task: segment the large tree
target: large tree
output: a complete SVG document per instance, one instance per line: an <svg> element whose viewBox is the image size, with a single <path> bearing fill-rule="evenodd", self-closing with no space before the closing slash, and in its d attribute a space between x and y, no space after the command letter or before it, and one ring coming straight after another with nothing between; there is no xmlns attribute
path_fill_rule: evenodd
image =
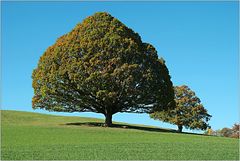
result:
<svg viewBox="0 0 240 161"><path fill-rule="evenodd" d="M201 103L200 99L196 96L195 92L192 91L188 86L184 85L181 86L175 86L174 88L175 96L176 108L169 110L158 112L158 111L151 114L150 113L150 117L154 119L159 120L173 124L177 125L178 127L178 131L181 132L184 125L187 128L205 130L210 127L208 123L211 117L211 115L209 115L207 111Z"/></svg>
<svg viewBox="0 0 240 161"><path fill-rule="evenodd" d="M51 111L74 112L93 112L105 114L105 122L106 126L112 126L112 115L118 112L125 112L148 113L174 108L175 104L174 99L174 93L168 70L163 59L158 57L157 52L151 44L147 43L143 43L139 35L109 14L104 12L99 12L87 18L70 32L58 38L55 44L49 47L40 58L37 68L34 70L32 76L33 80L34 96L32 100L32 106L34 109L39 108Z"/></svg>

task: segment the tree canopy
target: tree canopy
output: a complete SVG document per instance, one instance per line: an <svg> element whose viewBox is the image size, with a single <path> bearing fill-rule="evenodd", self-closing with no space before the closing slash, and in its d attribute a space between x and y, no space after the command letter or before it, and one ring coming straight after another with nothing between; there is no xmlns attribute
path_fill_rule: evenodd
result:
<svg viewBox="0 0 240 161"><path fill-rule="evenodd" d="M182 86L175 86L174 88L175 96L176 108L170 110L159 112L155 112L149 115L151 116L149 117L159 120L173 124L177 125L178 127L178 131L181 132L184 125L187 128L205 130L210 127L208 123L211 117L211 115L209 115L207 111L201 103L200 99L194 94L196 93L192 91L188 86L184 85Z"/></svg>
<svg viewBox="0 0 240 161"><path fill-rule="evenodd" d="M70 32L57 39L56 43L48 48L41 57L36 68L32 74L34 93L32 100L32 106L34 109L39 108L51 111L74 112L93 112L105 114L106 119L106 126L112 126L112 115L118 112L125 112L148 113L170 109L175 107L173 86L170 77L169 72L163 59L158 57L156 49L151 44L142 42L141 37L131 29L109 14L105 12L98 12L92 16L88 17L79 24Z"/></svg>

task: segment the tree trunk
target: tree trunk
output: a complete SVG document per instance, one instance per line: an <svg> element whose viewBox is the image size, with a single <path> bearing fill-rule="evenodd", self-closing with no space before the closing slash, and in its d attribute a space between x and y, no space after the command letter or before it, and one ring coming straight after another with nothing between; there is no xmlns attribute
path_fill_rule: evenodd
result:
<svg viewBox="0 0 240 161"><path fill-rule="evenodd" d="M183 126L182 125L178 125L178 132L182 132Z"/></svg>
<svg viewBox="0 0 240 161"><path fill-rule="evenodd" d="M112 125L112 114L108 112L105 114L105 126L107 127L111 127Z"/></svg>

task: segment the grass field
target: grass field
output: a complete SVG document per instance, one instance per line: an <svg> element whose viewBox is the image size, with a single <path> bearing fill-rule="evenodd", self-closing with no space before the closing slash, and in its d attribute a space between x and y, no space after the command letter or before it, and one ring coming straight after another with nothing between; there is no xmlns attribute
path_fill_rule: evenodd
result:
<svg viewBox="0 0 240 161"><path fill-rule="evenodd" d="M239 160L239 140L230 138L205 136L189 134L179 134L172 131L150 127L133 125L123 128L118 127L111 128L100 127L96 125L104 121L99 119L75 117L57 116L34 113L27 112L7 111L3 110L1 113L1 135L1 159L4 160L97 160L172 160Z"/></svg>

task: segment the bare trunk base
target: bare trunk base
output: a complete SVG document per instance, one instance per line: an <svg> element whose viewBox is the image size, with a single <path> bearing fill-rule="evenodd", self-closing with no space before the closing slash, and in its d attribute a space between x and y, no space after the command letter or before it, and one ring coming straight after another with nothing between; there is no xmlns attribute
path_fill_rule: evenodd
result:
<svg viewBox="0 0 240 161"><path fill-rule="evenodd" d="M105 114L105 127L111 127L112 125L112 114Z"/></svg>
<svg viewBox="0 0 240 161"><path fill-rule="evenodd" d="M178 132L180 132L181 134L183 127L182 125L178 125Z"/></svg>

